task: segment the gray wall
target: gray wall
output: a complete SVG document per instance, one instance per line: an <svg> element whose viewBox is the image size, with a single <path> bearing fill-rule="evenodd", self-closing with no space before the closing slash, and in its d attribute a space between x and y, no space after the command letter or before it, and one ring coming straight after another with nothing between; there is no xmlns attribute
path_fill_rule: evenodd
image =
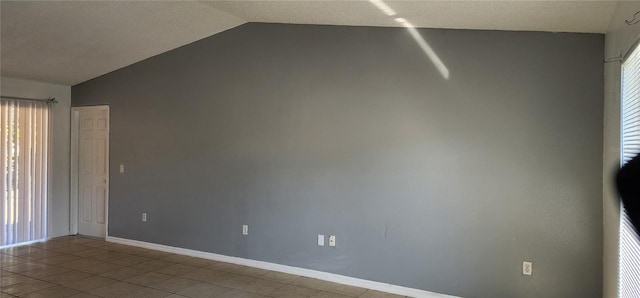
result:
<svg viewBox="0 0 640 298"><path fill-rule="evenodd" d="M466 297L596 297L602 295L602 207L603 63L604 39L603 35L446 30L419 30L451 72L450 79L444 79L405 29L267 24L250 23L72 87L73 106L104 104L111 105L111 173L109 235L312 269ZM318 233L337 235L337 248L316 246L316 238ZM521 276L522 260L533 260L533 277ZM241 236L241 224L250 224L250 236ZM149 222L140 222L140 212L149 213ZM118 174L118 164L126 164L127 173Z"/></svg>

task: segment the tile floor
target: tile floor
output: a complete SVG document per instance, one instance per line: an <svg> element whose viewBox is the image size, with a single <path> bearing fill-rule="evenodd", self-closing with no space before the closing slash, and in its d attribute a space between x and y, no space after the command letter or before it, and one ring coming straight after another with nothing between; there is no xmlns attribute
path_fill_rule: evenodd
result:
<svg viewBox="0 0 640 298"><path fill-rule="evenodd" d="M303 277L232 264L110 243L97 239L75 236L64 236L44 242L4 249L0 250L0 298L11 297L191 297L218 297L222 298L241 297L312 297L316 298L379 297L403 297L395 295Z"/></svg>

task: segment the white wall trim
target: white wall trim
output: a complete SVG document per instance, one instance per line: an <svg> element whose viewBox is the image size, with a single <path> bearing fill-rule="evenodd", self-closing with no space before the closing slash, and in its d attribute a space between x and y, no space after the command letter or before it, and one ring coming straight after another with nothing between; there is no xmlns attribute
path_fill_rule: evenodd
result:
<svg viewBox="0 0 640 298"><path fill-rule="evenodd" d="M71 128L70 161L70 209L69 213L70 219L69 218L70 224L69 228L70 234L74 235L78 233L78 160L78 147L79 111L73 107L71 109L71 117L70 124Z"/></svg>
<svg viewBox="0 0 640 298"><path fill-rule="evenodd" d="M194 250L163 245L111 236L107 236L106 241L110 242L166 252L230 263L296 275L319 279L342 284L359 287L411 297L438 298L453 298L456 296L451 296L422 290L373 281L308 269L248 259L241 258Z"/></svg>

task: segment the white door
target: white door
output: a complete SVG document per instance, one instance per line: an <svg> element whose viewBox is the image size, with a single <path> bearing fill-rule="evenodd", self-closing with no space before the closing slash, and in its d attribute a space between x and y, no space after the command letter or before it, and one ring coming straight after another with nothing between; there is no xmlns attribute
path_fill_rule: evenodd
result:
<svg viewBox="0 0 640 298"><path fill-rule="evenodd" d="M78 196L78 234L104 238L106 233L108 191L109 130L109 111L108 106L99 106L97 107L83 107L74 109L78 114L76 115L78 132L77 136Z"/></svg>

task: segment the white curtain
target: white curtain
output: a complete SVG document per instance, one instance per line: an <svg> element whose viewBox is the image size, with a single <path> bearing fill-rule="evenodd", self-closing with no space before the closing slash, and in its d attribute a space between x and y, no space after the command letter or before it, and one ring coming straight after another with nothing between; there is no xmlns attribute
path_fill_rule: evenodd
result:
<svg viewBox="0 0 640 298"><path fill-rule="evenodd" d="M47 238L47 217L49 134L49 104L42 102L20 101L0 99L0 116L0 225L0 246L4 246Z"/></svg>
<svg viewBox="0 0 640 298"><path fill-rule="evenodd" d="M626 61L622 66L622 81L621 150L621 160L622 164L627 162L640 153L640 48L636 48ZM623 298L632 297L640 297L640 239L636 233L632 223L623 206L621 204L621 213L619 245L619 296Z"/></svg>

